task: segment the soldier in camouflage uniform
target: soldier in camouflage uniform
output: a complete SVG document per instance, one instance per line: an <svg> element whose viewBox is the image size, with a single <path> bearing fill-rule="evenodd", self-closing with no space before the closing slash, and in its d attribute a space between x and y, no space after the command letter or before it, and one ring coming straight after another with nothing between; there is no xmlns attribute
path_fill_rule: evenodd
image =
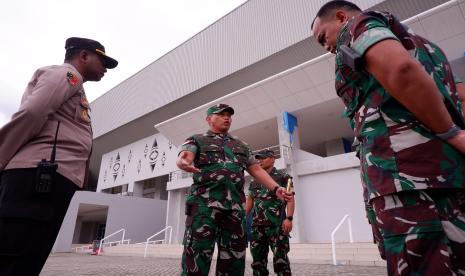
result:
<svg viewBox="0 0 465 276"><path fill-rule="evenodd" d="M336 55L336 92L346 106L345 115L349 118L358 146L357 150L361 163L361 175L368 217L379 245L380 253L387 261L388 275L465 275L465 216L463 199L465 192L465 131L456 126L464 128L462 106L465 99L465 87L454 75L444 53L437 45L413 33L408 27L401 24L392 14L377 12L363 12L350 1L331 1L321 7L312 25L313 35L322 46ZM345 53L345 45L356 52L363 66L356 66L355 60Z"/></svg>
<svg viewBox="0 0 465 276"><path fill-rule="evenodd" d="M267 268L269 247L272 250L274 271L277 275L291 275L290 263L287 254L289 251L289 234L292 229L292 223L295 204L295 200L287 202L287 215L283 221L281 221L284 210L283 211L284 203L255 180L250 185L245 208L246 216L250 213L253 207L252 236L250 250L253 258L252 269L255 276L270 275ZM275 157L273 150L262 150L254 156L260 162L260 166L282 187L286 187L288 181L291 177L287 174L279 171L274 167Z"/></svg>
<svg viewBox="0 0 465 276"><path fill-rule="evenodd" d="M193 173L193 183L189 190L186 201L186 228L183 241L184 247L182 259L182 275L208 275L216 241L219 249L216 272L217 275L243 275L245 267L245 251L247 244L245 232L245 214L244 210L245 196L243 188L244 184L244 169L247 171L280 198L288 201L293 199L292 193L288 193L273 180L258 164L251 153L249 146L237 138L227 134L231 124L231 117L234 113L234 109L224 104L219 104L207 109L207 119L210 129L207 133L195 135L187 138L180 151L177 166L182 170Z"/></svg>

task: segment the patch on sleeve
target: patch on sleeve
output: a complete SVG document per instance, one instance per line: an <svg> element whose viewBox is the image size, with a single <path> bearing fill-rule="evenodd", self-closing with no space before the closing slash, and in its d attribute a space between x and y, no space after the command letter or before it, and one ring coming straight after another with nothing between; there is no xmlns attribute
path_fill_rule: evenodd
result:
<svg viewBox="0 0 465 276"><path fill-rule="evenodd" d="M194 143L194 140L190 138L189 138L180 146L184 146L185 145Z"/></svg>
<svg viewBox="0 0 465 276"><path fill-rule="evenodd" d="M69 83L73 86L77 85L79 81L78 77L71 72L69 70L67 73L67 79Z"/></svg>

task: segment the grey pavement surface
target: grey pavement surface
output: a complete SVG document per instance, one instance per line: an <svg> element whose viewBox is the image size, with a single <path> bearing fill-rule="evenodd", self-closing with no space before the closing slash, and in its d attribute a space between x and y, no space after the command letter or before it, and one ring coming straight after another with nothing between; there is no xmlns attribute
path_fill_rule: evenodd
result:
<svg viewBox="0 0 465 276"><path fill-rule="evenodd" d="M142 276L149 275L169 275L171 276L180 275L180 259L156 258L131 257L111 256L96 256L68 253L59 253L50 255L40 276L55 276L90 275L94 276L107 275L120 275L129 276L138 275ZM311 275L346 275L369 276L377 276L386 275L386 267L348 266L317 265L313 264L291 263L291 268L294 276L300 275L304 276ZM252 271L249 262L246 262L246 275L252 275ZM270 275L273 275L272 265L269 264ZM214 271L210 271L210 275L214 275ZM211 268L214 270L214 263Z"/></svg>

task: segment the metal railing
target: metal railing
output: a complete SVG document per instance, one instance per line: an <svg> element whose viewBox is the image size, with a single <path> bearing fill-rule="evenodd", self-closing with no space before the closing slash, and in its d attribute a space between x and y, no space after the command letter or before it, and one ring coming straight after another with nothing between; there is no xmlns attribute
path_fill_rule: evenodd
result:
<svg viewBox="0 0 465 276"><path fill-rule="evenodd" d="M116 241L108 242L101 244L104 246L113 246L121 244L130 244L131 239L127 239L120 241Z"/></svg>
<svg viewBox="0 0 465 276"><path fill-rule="evenodd" d="M171 226L168 226L166 227L155 234L151 236L148 238L147 239L145 243L144 258L146 257L147 253L148 246L151 242L150 240L158 235L167 231L168 229L169 231L168 245L169 244L171 244L172 228ZM165 239L164 240L160 240L152 241L152 243L159 241L164 241Z"/></svg>
<svg viewBox="0 0 465 276"><path fill-rule="evenodd" d="M117 241L121 244L122 244L126 241L130 241L124 239L125 235L125 229L123 228L105 237L101 240L97 251L97 255L100 255L102 248L102 247L104 240L108 239L108 238L113 236L121 232L122 232L122 237L121 241ZM109 243L105 243L105 244L109 244L113 242L107 242Z"/></svg>
<svg viewBox="0 0 465 276"><path fill-rule="evenodd" d="M336 256L335 238L335 234L346 220L347 220L348 224L349 234L350 243L353 243L353 238L351 222L350 218L348 214L346 214L332 232L331 235L332 255L333 265L337 265Z"/></svg>
<svg viewBox="0 0 465 276"><path fill-rule="evenodd" d="M78 251L83 252L85 251L83 250L92 250L93 247L92 244L88 244L90 245L81 246L72 248L72 250L73 250L77 253Z"/></svg>

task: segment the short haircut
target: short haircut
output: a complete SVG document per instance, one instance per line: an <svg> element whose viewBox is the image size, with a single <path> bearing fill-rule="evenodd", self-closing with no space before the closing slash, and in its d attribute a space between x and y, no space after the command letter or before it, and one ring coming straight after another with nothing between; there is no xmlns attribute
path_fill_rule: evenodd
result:
<svg viewBox="0 0 465 276"><path fill-rule="evenodd" d="M343 0L332 0L323 5L319 10L316 15L311 25L311 29L313 29L314 21L318 18L322 18L327 16L331 14L334 10L339 9L341 9L351 11L361 11L361 10L358 6L351 2Z"/></svg>
<svg viewBox="0 0 465 276"><path fill-rule="evenodd" d="M66 51L65 56L65 61L70 61L79 55L82 50L83 49L74 48L72 49L70 49Z"/></svg>

